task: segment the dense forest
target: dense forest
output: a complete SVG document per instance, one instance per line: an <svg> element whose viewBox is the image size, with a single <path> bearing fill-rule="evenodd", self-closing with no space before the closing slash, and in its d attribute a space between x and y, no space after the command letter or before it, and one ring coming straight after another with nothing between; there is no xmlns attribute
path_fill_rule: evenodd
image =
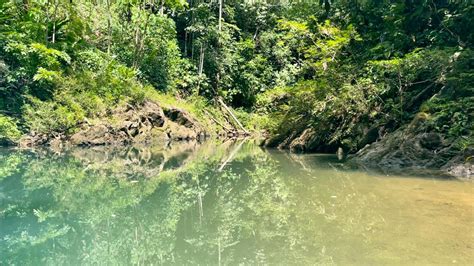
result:
<svg viewBox="0 0 474 266"><path fill-rule="evenodd" d="M152 127L163 127L163 120L140 116L141 109L154 110L159 106L166 117L193 130L199 129L194 138L202 133L242 131L266 136L263 145L284 148L300 152L334 152L339 149L349 153L359 152L361 160L398 166L452 167L452 162L469 165L473 154L472 126L474 78L474 5L468 0L333 0L304 1L219 0L0 0L0 142L5 145L17 145L29 138L30 143L51 143L52 139L66 140L84 128L84 124L104 126L105 119L108 127L129 115ZM127 125L127 136L141 134L142 128L132 132L133 122ZM89 132L85 137L95 136Z"/></svg>

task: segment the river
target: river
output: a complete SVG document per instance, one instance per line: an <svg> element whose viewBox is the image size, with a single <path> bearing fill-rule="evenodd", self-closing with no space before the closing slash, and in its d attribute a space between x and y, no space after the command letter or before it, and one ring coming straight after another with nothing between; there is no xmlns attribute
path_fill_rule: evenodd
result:
<svg viewBox="0 0 474 266"><path fill-rule="evenodd" d="M0 265L149 265L153 264L194 265L403 265L449 264L466 265L474 263L474 183L426 175L390 174L358 168L332 155L310 154L300 155L260 148L251 140L232 142L181 143L163 147L159 146L73 148L62 150L37 149L31 150L0 149Z"/></svg>

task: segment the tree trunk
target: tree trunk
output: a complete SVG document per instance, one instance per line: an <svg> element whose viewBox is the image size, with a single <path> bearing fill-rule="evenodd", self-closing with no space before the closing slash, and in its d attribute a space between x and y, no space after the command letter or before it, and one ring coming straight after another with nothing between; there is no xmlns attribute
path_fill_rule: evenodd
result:
<svg viewBox="0 0 474 266"><path fill-rule="evenodd" d="M108 0L106 1L107 9L107 13L108 11L107 18L107 29L108 33L107 44L107 53L110 54L111 46L111 27L111 23L110 6L110 0Z"/></svg>
<svg viewBox="0 0 474 266"><path fill-rule="evenodd" d="M160 7L160 15L164 15L164 0L161 0Z"/></svg>
<svg viewBox="0 0 474 266"><path fill-rule="evenodd" d="M201 43L200 52L200 59L198 71L198 73L200 76L203 72L204 56L205 56L203 46Z"/></svg>
<svg viewBox="0 0 474 266"><path fill-rule="evenodd" d="M223 0L219 0L219 14L218 29L220 33L222 29L222 12Z"/></svg>
<svg viewBox="0 0 474 266"><path fill-rule="evenodd" d="M197 86L197 94L199 94L200 88L200 78L203 72L204 56L204 51L202 43L200 49L200 54L198 70L198 74L199 78Z"/></svg>
<svg viewBox="0 0 474 266"><path fill-rule="evenodd" d="M46 17L45 38L45 43L48 43L49 39L49 28L50 16L49 11L50 1L48 0L46 4L45 13L46 13Z"/></svg>
<svg viewBox="0 0 474 266"><path fill-rule="evenodd" d="M184 42L184 57L187 57L188 56L187 49L187 40L188 42L187 38L188 40L187 35L188 37L187 31L185 31Z"/></svg>
<svg viewBox="0 0 474 266"><path fill-rule="evenodd" d="M53 26L52 39L52 43L55 43L56 37L56 21L57 11L59 3L57 0L55 0L54 3L53 21Z"/></svg>
<svg viewBox="0 0 474 266"><path fill-rule="evenodd" d="M203 110L205 114L209 116L211 119L212 120L223 129L227 132L225 133L231 132L232 130L223 124L219 121L210 113L206 110Z"/></svg>
<svg viewBox="0 0 474 266"><path fill-rule="evenodd" d="M144 42L146 37L148 25L150 19L149 18L150 15L147 11L145 18L145 22L143 31L141 31L139 26L138 25L136 29L135 44L135 49L133 62L133 66L137 69L141 61L144 46ZM141 7L144 8L144 7L145 6Z"/></svg>

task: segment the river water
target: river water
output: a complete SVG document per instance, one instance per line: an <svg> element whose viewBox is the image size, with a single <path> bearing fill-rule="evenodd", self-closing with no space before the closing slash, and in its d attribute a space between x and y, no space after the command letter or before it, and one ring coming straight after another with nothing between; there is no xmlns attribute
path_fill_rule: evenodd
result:
<svg viewBox="0 0 474 266"><path fill-rule="evenodd" d="M217 143L212 142L201 144L187 143L165 147L102 147L61 150L0 150L0 265L155 265L159 264L190 265L413 265L439 264L472 265L474 259L474 183L425 175L393 175L356 168L332 155L297 155L279 151L261 149L251 141Z"/></svg>

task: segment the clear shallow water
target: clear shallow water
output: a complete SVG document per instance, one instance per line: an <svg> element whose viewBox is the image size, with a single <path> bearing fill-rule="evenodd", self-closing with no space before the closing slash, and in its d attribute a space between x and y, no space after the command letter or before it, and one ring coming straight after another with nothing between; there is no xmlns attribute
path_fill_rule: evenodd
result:
<svg viewBox="0 0 474 266"><path fill-rule="evenodd" d="M170 147L76 148L65 151L28 151L0 150L0 264L33 265L72 265L83 264L106 265L155 264L198 265L274 265L355 264L359 265L452 264L465 265L474 263L474 184L452 180L411 176L390 176L358 170L327 155L294 155L283 152L262 150L250 141L233 143L196 145L188 143Z"/></svg>

